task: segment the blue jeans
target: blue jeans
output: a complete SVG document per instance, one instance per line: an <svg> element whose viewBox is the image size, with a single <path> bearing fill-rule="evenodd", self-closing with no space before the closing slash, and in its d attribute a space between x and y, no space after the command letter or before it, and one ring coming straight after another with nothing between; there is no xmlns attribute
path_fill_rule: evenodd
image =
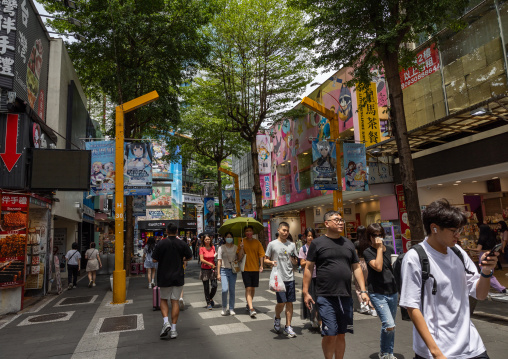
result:
<svg viewBox="0 0 508 359"><path fill-rule="evenodd" d="M393 354L395 331L395 320L398 302L398 292L390 295L386 295L374 293L369 293L370 299L382 323L380 339L381 354ZM389 328L393 328L393 330L386 330Z"/></svg>
<svg viewBox="0 0 508 359"><path fill-rule="evenodd" d="M222 286L222 308L226 308L228 303L227 298L228 292L229 290L229 309L234 311L235 299L235 288L237 276L237 273L233 273L232 269L226 268L221 268L220 270Z"/></svg>

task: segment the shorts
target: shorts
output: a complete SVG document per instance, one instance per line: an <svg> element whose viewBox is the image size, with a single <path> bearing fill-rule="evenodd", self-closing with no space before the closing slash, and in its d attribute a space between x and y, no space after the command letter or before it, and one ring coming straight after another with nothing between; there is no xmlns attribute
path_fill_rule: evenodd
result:
<svg viewBox="0 0 508 359"><path fill-rule="evenodd" d="M259 287L259 271L245 271L243 272L242 273L242 277L245 288L250 287Z"/></svg>
<svg viewBox="0 0 508 359"><path fill-rule="evenodd" d="M175 300L175 301L179 300L183 289L183 286L174 286L172 287L160 287L160 295L161 299L168 300L168 299Z"/></svg>
<svg viewBox="0 0 508 359"><path fill-rule="evenodd" d="M489 355L488 357L486 350L485 352L481 354L478 356L473 357L468 359L489 359ZM419 355L415 353L415 358L413 359L425 359L424 357L420 356Z"/></svg>
<svg viewBox="0 0 508 359"><path fill-rule="evenodd" d="M335 336L339 334L345 334L346 332L353 333L353 301L351 297L345 296L338 296L328 297L318 296L317 299L318 308L322 321L322 329L321 336Z"/></svg>
<svg viewBox="0 0 508 359"><path fill-rule="evenodd" d="M293 281L284 281L285 289L286 287L286 292L276 292L276 295L277 303L279 303L296 302L295 283L294 279Z"/></svg>

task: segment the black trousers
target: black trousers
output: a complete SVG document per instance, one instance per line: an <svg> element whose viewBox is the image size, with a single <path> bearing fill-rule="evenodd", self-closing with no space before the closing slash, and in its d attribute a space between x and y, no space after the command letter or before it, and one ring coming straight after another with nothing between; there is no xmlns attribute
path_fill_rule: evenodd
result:
<svg viewBox="0 0 508 359"><path fill-rule="evenodd" d="M210 303L216 293L217 289L217 283L216 285L217 280L215 278L215 286L212 282L211 291L209 282L212 280L209 280L203 281L204 293L207 304L211 304Z"/></svg>
<svg viewBox="0 0 508 359"><path fill-rule="evenodd" d="M488 357L487 352L485 352L477 356L468 359L489 359L489 355ZM413 359L427 359L423 357L422 357L415 353L415 358Z"/></svg>
<svg viewBox="0 0 508 359"><path fill-rule="evenodd" d="M77 284L78 270L79 266L77 265L69 265L68 263L67 267L68 273L68 284L72 283L75 287Z"/></svg>

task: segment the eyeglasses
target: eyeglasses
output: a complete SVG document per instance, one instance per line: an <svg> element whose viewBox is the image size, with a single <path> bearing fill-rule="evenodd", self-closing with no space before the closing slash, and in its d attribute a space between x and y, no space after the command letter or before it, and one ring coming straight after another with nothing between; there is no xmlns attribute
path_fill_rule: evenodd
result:
<svg viewBox="0 0 508 359"><path fill-rule="evenodd" d="M447 230L448 230L452 232L454 236L458 236L461 235L464 229L464 227L460 227L462 228L455 229L447 228L443 228Z"/></svg>
<svg viewBox="0 0 508 359"><path fill-rule="evenodd" d="M334 219L330 219L326 221L332 221L337 224L344 224L345 222L345 220L341 218L332 218Z"/></svg>

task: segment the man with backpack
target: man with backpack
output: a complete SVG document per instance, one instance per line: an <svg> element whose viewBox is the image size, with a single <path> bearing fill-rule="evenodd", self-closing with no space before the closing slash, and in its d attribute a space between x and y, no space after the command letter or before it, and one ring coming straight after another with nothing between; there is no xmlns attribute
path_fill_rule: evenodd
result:
<svg viewBox="0 0 508 359"><path fill-rule="evenodd" d="M489 359L486 349L475 327L470 320L469 295L483 301L487 296L497 257L484 254L481 259L482 266L481 273L478 273L473 262L457 243L464 226L467 222L466 216L459 208L451 206L447 200L441 199L430 204L423 212L423 224L428 237L414 250L409 250L402 259L401 276L401 291L400 306L406 308L413 323L413 348L415 352L415 359L433 358L444 359Z"/></svg>

